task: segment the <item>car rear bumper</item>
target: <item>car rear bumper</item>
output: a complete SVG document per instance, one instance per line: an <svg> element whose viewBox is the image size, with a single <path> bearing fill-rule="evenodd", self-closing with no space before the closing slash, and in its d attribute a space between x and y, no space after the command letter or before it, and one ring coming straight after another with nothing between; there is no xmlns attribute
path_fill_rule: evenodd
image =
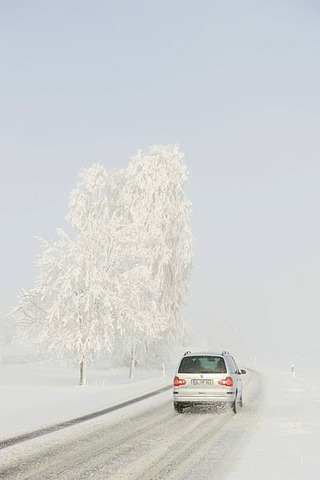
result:
<svg viewBox="0 0 320 480"><path fill-rule="evenodd" d="M174 402L178 402L182 404L202 404L225 403L231 403L235 401L236 395L236 391L230 391L219 395L212 395L204 394L190 395L182 394L178 392L173 392L173 398Z"/></svg>

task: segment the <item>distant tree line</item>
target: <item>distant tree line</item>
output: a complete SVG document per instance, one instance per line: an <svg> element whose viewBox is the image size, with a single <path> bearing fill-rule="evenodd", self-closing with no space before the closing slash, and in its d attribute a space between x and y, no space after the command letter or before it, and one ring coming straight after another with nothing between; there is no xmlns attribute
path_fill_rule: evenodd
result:
<svg viewBox="0 0 320 480"><path fill-rule="evenodd" d="M60 358L70 358L78 363L80 370L80 384L86 383L86 365L102 352L113 354L120 363L130 356L130 376L133 376L137 357L142 358L152 351L164 351L169 344L182 340L189 328L184 315L184 306L190 275L192 255L192 235L190 227L191 205L185 191L188 174L181 152L177 146L158 147L151 147L147 156L138 151L126 170L108 171L102 164L96 164L80 173L80 182L70 193L68 213L66 219L72 228L72 236L58 228L56 241L41 241L42 251L37 260L39 273L31 289L22 292L15 313L21 333L32 340L42 349L53 352Z"/></svg>

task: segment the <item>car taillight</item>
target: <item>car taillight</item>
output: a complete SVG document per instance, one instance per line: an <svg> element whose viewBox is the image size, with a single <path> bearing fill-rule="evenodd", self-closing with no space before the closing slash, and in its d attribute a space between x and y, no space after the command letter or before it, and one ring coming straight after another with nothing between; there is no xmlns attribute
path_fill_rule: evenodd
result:
<svg viewBox="0 0 320 480"><path fill-rule="evenodd" d="M186 380L182 379L177 376L174 377L173 385L176 386L184 385L186 384Z"/></svg>
<svg viewBox="0 0 320 480"><path fill-rule="evenodd" d="M233 382L232 377L229 376L224 379L219 380L218 383L219 385L223 385L228 387L232 387L233 386Z"/></svg>

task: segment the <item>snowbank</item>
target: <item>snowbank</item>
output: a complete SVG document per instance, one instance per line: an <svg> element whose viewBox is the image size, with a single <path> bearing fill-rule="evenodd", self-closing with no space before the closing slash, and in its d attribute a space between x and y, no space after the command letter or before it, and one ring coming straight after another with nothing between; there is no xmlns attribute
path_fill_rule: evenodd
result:
<svg viewBox="0 0 320 480"><path fill-rule="evenodd" d="M237 468L230 476L228 480L288 480L318 480L320 469L319 447L320 443L320 378L319 374L320 358L299 358L291 359L279 356L268 360L273 362L269 368L262 364L257 366L264 376L264 395L261 400L262 406L262 411L258 418L258 429L245 448L243 456L237 462ZM290 370L294 364L294 371Z"/></svg>
<svg viewBox="0 0 320 480"><path fill-rule="evenodd" d="M9 365L0 365L0 396L1 400L0 419L0 440L59 422L67 420L118 404L131 399L145 394L172 383L172 375L169 371L165 378L160 371L142 371L137 369L134 379L128 380L128 369L97 369L88 371L88 384L84 386L77 386L77 372L71 370L55 367L50 367L37 362L37 364Z"/></svg>

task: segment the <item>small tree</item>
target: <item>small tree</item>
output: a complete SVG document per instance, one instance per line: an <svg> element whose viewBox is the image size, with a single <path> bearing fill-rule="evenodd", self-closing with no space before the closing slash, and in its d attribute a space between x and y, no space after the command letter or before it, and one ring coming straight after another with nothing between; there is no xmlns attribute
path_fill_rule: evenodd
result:
<svg viewBox="0 0 320 480"><path fill-rule="evenodd" d="M58 231L58 242L43 242L44 250L38 261L40 272L33 288L22 294L17 312L20 325L25 334L32 337L40 347L53 351L60 357L64 358L72 355L80 366L80 384L86 383L86 361L91 359L94 354L102 350L111 351L114 332L114 305L117 299L114 286L108 275L111 265L110 253L114 239L112 232L112 222L108 222L108 217L112 216L112 199L114 183L102 166L96 165L81 174L81 181L77 188L72 191L70 198L70 209L67 218L76 231L75 239L71 240L62 230Z"/></svg>

